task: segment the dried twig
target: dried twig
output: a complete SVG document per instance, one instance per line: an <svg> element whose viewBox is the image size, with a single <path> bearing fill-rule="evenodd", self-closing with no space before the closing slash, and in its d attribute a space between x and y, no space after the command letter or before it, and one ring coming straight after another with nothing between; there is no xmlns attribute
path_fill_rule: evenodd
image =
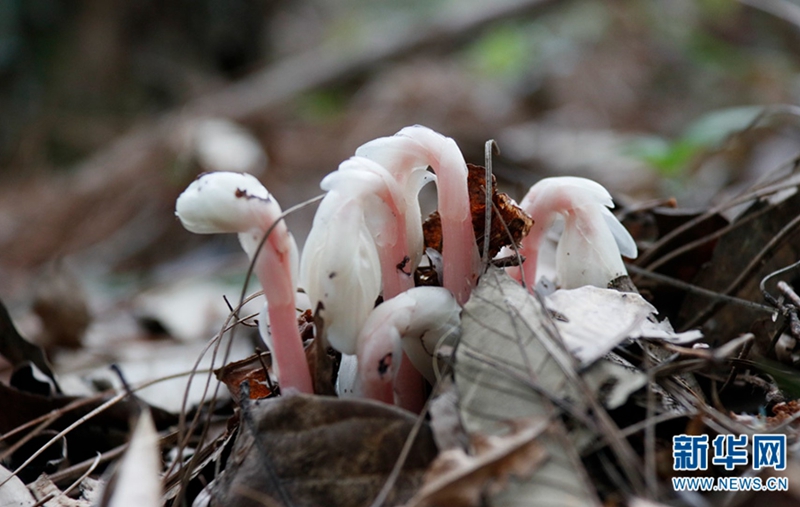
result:
<svg viewBox="0 0 800 507"><path fill-rule="evenodd" d="M775 248L800 225L800 216L793 219L780 230L753 258L739 275L725 289L722 293L727 296L738 290L743 282L747 280L753 273L767 255ZM717 302L708 306L689 322L684 327L688 329L703 323L715 313L721 305Z"/></svg>
<svg viewBox="0 0 800 507"><path fill-rule="evenodd" d="M71 424L54 436L13 471L4 481L0 483L1 487L28 465L48 448L82 424L98 415L119 402L129 395L127 391L116 395L77 420ZM147 387L166 381L187 376L194 372L182 372L177 374L172 375L146 382L135 387L131 392L136 392Z"/></svg>
<svg viewBox="0 0 800 507"><path fill-rule="evenodd" d="M752 200L768 196L789 188L796 188L800 183L796 182L782 182L777 184L767 185L758 189L750 191L711 208L704 213L690 220L666 234L653 244L649 250L637 258L636 263L637 266L649 266L653 260L668 243L687 231L725 210ZM788 167L795 167L798 160L793 160L790 164L786 164L775 170L778 171Z"/></svg>
<svg viewBox="0 0 800 507"><path fill-rule="evenodd" d="M626 266L629 271L637 275L652 279L678 288L684 290L689 293L707 297L715 301L734 304L751 309L771 314L775 311L772 307L751 301L717 292L651 271L633 264L627 264Z"/></svg>

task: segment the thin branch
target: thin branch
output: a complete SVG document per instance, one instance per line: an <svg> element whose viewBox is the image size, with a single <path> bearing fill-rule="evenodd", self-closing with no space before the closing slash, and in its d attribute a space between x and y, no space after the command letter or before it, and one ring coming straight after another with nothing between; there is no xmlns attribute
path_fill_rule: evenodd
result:
<svg viewBox="0 0 800 507"><path fill-rule="evenodd" d="M769 254L788 236L793 233L800 223L800 216L797 216L782 228L754 257L740 274L724 289L723 294L727 296L738 290L743 282L751 275L761 263L764 258ZM715 313L721 305L717 302L708 306L694 318L683 327L687 329L691 328L703 323Z"/></svg>

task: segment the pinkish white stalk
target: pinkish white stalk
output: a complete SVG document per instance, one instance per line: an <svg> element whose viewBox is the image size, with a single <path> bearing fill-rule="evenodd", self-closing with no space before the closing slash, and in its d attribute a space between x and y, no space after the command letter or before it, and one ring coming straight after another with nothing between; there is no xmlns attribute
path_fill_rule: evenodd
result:
<svg viewBox="0 0 800 507"><path fill-rule="evenodd" d="M611 281L627 273L620 254L633 259L637 254L636 244L629 233L609 210L614 206L611 196L603 186L589 179L574 177L555 177L542 180L533 185L519 206L534 219L534 225L521 244L520 253L526 260L521 268L531 293L536 282L538 256L541 240L557 218L564 219L564 228L556 252L556 268L559 287L567 289L590 285L606 288ZM521 279L520 268L509 268L509 273L518 280Z"/></svg>
<svg viewBox="0 0 800 507"><path fill-rule="evenodd" d="M313 387L295 315L295 275L297 260L297 250L296 245L284 222L280 218L282 212L277 202L256 178L248 174L225 172L203 173L180 195L176 203L176 213L187 230L200 234L219 233L238 233L243 248L251 259L256 256L255 271L267 297L272 336L271 351L276 375L284 392L295 390L305 393L313 393ZM258 245L263 235L275 224L261 251L256 255Z"/></svg>
<svg viewBox="0 0 800 507"><path fill-rule="evenodd" d="M357 351L357 338L373 308L381 283L384 300L388 301L414 287L412 272L415 266L408 244L416 244L415 238L409 241L407 219L416 217L416 232L421 252L421 221L416 195L423 184L432 179L421 171L407 175L403 186L381 165L363 157L356 156L342 163L339 169L324 178L321 187L328 192L319 208L301 260L302 281L312 300L312 305L321 304L328 339L332 346L344 354L358 353L360 363L364 351ZM358 394L390 403L397 397L407 408L418 409L424 400L424 381L408 360L402 361L402 347L384 354L383 378L358 379ZM393 348L391 341L384 345ZM354 250L350 245L359 245Z"/></svg>
<svg viewBox="0 0 800 507"><path fill-rule="evenodd" d="M406 203L406 214L405 218L408 249L410 260L409 266L412 272L417 268L422 257L424 247L421 212L418 200L418 195L421 189L428 183L436 180L436 176L427 170L428 162L419 158L423 154L413 148L417 143L413 140L404 138L399 140L394 137L386 137L373 140L363 145L356 150L356 156L366 158L376 162L387 170L394 177L401 189Z"/></svg>
<svg viewBox="0 0 800 507"><path fill-rule="evenodd" d="M423 246L420 207L418 201L418 193L427 182L434 181L436 177L423 168L404 173L396 179L382 166L366 158L357 156L339 167L340 171L354 170L367 171L380 177L383 185L373 190L390 208L394 224L389 226L384 222L371 227L378 248L382 271L382 294L385 302L415 287L413 274L420 261ZM392 369L393 382L387 388L385 384L359 379L364 387L366 396L392 403L415 413L421 412L425 402L425 382L404 351L400 350L399 355L394 354L393 362L397 367ZM397 194L402 191L402 196Z"/></svg>
<svg viewBox="0 0 800 507"><path fill-rule="evenodd" d="M480 258L473 231L467 181L467 167L463 157L454 140L423 126L411 126L403 129L393 136L376 139L359 148L355 154L374 160L385 167L394 175L409 174L430 166L437 175L438 208L442 224L444 274L443 285L452 291L460 305L466 302L479 274Z"/></svg>
<svg viewBox="0 0 800 507"><path fill-rule="evenodd" d="M417 195L423 186L434 179L432 174L423 169L404 174L398 181L382 166L364 157L355 156L340 165L338 179L350 180L354 175L365 179L367 174L377 176L376 184L364 188L365 213L372 218L369 228L377 246L383 284L383 300L387 301L415 286L413 274L417 267L422 249L422 223ZM397 405L417 413L422 410L425 403L425 382L401 349L390 357L394 357L394 367L389 369L388 378L393 380L387 383L374 379L367 380L361 379L365 396L390 403L394 400ZM374 220L382 215L374 213L379 206L374 204L375 197L379 198L389 209L391 216ZM415 228L409 229L407 219ZM416 255L408 248L416 248Z"/></svg>

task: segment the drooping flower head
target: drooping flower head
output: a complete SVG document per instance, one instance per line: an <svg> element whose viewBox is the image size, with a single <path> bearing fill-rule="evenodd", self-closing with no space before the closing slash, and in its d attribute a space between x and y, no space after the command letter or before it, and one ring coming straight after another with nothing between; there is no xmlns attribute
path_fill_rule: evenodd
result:
<svg viewBox="0 0 800 507"><path fill-rule="evenodd" d="M435 382L433 353L442 340L448 340L452 344L459 334L461 309L450 291L440 287L415 287L379 305L371 312L358 337L358 367L356 380L364 396L397 404L413 411L420 411L425 401L424 383L401 375L403 366L416 370L431 383Z"/></svg>
<svg viewBox="0 0 800 507"><path fill-rule="evenodd" d="M530 291L535 284L537 264L540 246L545 234L557 220L563 220L563 231L556 250L557 282L561 288L575 288L586 285L591 285L606 288L611 281L628 274L620 255L635 259L637 252L636 244L630 234L609 210L614 206L611 196L603 186L589 179L576 177L553 177L541 180L531 187L519 206L535 220L530 232L523 240L519 252L526 259L522 268ZM510 268L509 272L517 279L521 278L518 268Z"/></svg>
<svg viewBox="0 0 800 507"><path fill-rule="evenodd" d="M251 259L256 258L254 270L262 286L269 305L268 309L272 334L271 350L276 374L283 389L294 389L307 393L314 392L295 316L295 303L297 260L297 249L295 241L281 218L282 211L276 200L256 178L248 174L228 172L215 172L200 175L179 197L176 203L176 214L186 229L199 234L237 233L242 247ZM258 252L258 247L264 235L272 228L262 250Z"/></svg>
<svg viewBox="0 0 800 507"><path fill-rule="evenodd" d="M451 290L460 304L465 303L477 280L480 260L473 230L467 182L467 167L464 158L454 140L425 127L417 125L404 128L393 136L376 139L365 144L356 150L356 154L373 160L385 167L400 181L407 185L414 185L416 176L430 166L437 176L438 208L442 223L443 249L443 286ZM407 191L406 196L413 194L415 200L417 195ZM421 232L418 232L420 245L422 241Z"/></svg>

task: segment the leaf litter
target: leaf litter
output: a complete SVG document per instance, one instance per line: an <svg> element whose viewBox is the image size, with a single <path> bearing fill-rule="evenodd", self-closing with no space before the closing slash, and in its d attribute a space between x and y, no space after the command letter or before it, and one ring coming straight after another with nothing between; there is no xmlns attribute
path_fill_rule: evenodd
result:
<svg viewBox="0 0 800 507"><path fill-rule="evenodd" d="M462 338L456 347L439 350L445 366L434 392L443 400L428 421L377 402L302 396L276 396L268 352L233 365L221 350L224 369L218 373L232 394L232 400L184 404L182 424L176 424L175 415L163 412L154 428L141 419L128 444L128 423L135 405L109 393L96 398L66 397L54 391L36 395L28 382L21 389L3 386L2 405L26 407L5 416L1 450L20 441L19 436L42 437L54 447L69 441L69 463L37 466L27 489L18 477L5 476L0 492L22 505L35 504L31 490L44 505L69 505L65 490L78 483L90 492L92 482L112 461L121 460L117 481L107 483L111 496L134 484L151 486L133 490L149 497L142 505L158 505L192 498L217 504L288 505L369 505L390 478L394 478L384 505L596 505L629 501L634 505L676 504L686 499L661 487L676 473L669 469L671 437L677 434L785 432L793 443L798 418L793 353L798 351L797 302L792 271L779 269L793 264L796 241L793 224L800 202L785 189L795 188L795 179L778 179L733 200L749 204L726 224L707 229L707 220L721 220L716 211L686 216L677 227L655 228L654 245L666 244L632 275L646 290L643 295L595 288L556 291L544 298L532 295L496 268L489 267L463 311ZM35 348L24 345L18 332L6 324L2 352L21 370L30 362L47 375L50 369ZM335 371L336 356L315 340L306 355L325 379ZM680 305L666 305L665 319L648 300L667 286L688 292ZM714 246L702 259L710 260L699 272L660 260L683 248L672 260L687 263L701 246ZM124 479L125 462L131 460L146 479ZM10 460L8 451L3 462L21 468L35 466L29 459ZM748 301L749 318L728 319L723 312L738 314ZM81 506L96 500L74 494L69 498ZM503 244L492 226L492 249ZM669 322L692 329L676 334ZM401 454L405 458L397 474L391 475ZM642 209L637 213L659 215L659 209ZM103 433L93 446L85 440ZM85 446L84 455L75 454L75 446ZM693 321L704 324L702 331L692 327Z"/></svg>

